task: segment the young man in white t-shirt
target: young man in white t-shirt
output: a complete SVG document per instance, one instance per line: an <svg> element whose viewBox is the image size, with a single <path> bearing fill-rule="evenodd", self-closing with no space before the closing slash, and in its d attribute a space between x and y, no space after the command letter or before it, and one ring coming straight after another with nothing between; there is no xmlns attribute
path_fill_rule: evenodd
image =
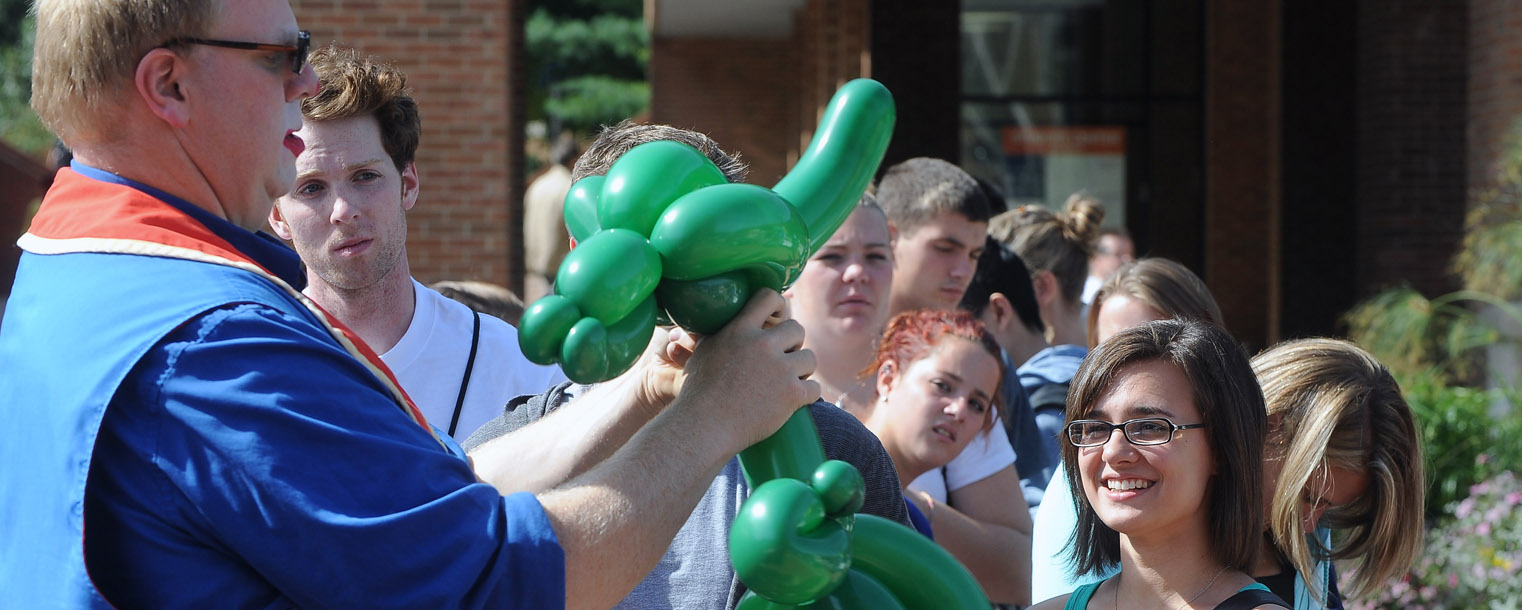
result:
<svg viewBox="0 0 1522 610"><path fill-rule="evenodd" d="M308 284L303 292L348 326L378 353L431 424L460 441L497 414L514 396L539 393L566 379L558 368L531 364L520 352L515 329L502 320L477 313L412 279L406 253L407 213L417 202L419 181L414 159L421 132L416 103L406 92L404 75L393 67L362 59L354 52L327 48L313 52L311 60L323 89L302 104L304 123L298 134L306 146L297 159L297 176L293 189L278 200L268 219L276 233L293 244L307 268Z"/></svg>

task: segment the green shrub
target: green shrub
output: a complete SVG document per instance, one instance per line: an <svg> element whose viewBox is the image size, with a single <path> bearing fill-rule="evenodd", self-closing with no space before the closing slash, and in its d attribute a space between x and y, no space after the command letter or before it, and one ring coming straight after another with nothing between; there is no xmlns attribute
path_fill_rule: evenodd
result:
<svg viewBox="0 0 1522 610"><path fill-rule="evenodd" d="M1422 437L1428 488L1426 500L1428 522L1438 522L1447 515L1446 511L1456 502L1465 498L1474 484L1505 471L1522 472L1522 420L1514 416L1492 419L1489 410L1501 391L1449 386L1437 379L1438 374L1430 373L1402 380L1402 387L1415 415Z"/></svg>

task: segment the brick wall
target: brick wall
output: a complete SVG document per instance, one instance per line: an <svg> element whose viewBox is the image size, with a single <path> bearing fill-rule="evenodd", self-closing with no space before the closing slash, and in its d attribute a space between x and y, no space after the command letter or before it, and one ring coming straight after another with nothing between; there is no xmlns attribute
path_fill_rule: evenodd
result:
<svg viewBox="0 0 1522 610"><path fill-rule="evenodd" d="M658 38L652 42L651 79L651 121L706 132L727 150L738 150L751 165L750 183L770 186L780 179L806 148L824 108L837 89L847 81L870 73L868 0L810 0L794 16L793 33L787 38Z"/></svg>
<svg viewBox="0 0 1522 610"><path fill-rule="evenodd" d="M1467 183L1466 100L1469 55L1466 40L1470 25L1466 3L1443 0L1380 0L1360 3L1358 20L1357 193L1358 292L1365 296L1384 286L1406 282L1431 296L1457 287L1446 269L1461 235Z"/></svg>
<svg viewBox="0 0 1522 610"><path fill-rule="evenodd" d="M522 114L519 90L508 77L523 78L509 67L521 46L522 1L448 0L292 0L299 24L312 31L313 45L337 42L392 61L407 73L422 115L423 135L417 159L421 188L418 204L409 215L409 257L414 275L425 283L445 279L478 279L521 288L522 266L520 252L522 176Z"/></svg>
<svg viewBox="0 0 1522 610"><path fill-rule="evenodd" d="M770 187L786 171L794 123L789 100L795 99L795 52L788 39L734 39L684 38L653 40L650 66L651 94L651 121L706 133L727 151L738 152L751 167L749 182Z"/></svg>
<svg viewBox="0 0 1522 610"><path fill-rule="evenodd" d="M1278 339L1279 247L1280 92L1279 1L1209 3L1206 10L1205 148L1204 278L1218 301L1231 333L1252 348L1263 348Z"/></svg>
<svg viewBox="0 0 1522 610"><path fill-rule="evenodd" d="M912 157L925 156L954 160L960 158L960 35L961 3L914 0L874 0L870 11L872 75L894 93L898 120L884 162L887 167Z"/></svg>
<svg viewBox="0 0 1522 610"><path fill-rule="evenodd" d="M1504 139L1522 117L1522 39L1517 34L1522 31L1522 5L1508 0L1471 0L1469 4L1468 27L1469 40L1468 109L1468 182L1471 192L1488 184L1495 170L1495 163L1503 151Z"/></svg>

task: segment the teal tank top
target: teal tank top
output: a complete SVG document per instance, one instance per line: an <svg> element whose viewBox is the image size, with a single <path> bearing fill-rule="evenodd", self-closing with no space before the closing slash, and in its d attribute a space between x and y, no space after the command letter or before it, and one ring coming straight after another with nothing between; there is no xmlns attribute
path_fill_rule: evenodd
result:
<svg viewBox="0 0 1522 610"><path fill-rule="evenodd" d="M1097 589L1104 581L1081 585L1073 591L1064 607L1064 610L1085 610L1089 602ZM1239 591L1258 590L1268 591L1268 588L1260 583L1255 582L1239 590Z"/></svg>

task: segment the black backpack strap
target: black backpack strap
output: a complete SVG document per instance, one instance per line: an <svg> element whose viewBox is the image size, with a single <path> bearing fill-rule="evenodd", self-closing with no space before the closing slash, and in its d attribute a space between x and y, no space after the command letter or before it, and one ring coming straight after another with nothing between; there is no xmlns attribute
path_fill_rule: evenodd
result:
<svg viewBox="0 0 1522 610"><path fill-rule="evenodd" d="M1286 602L1267 590L1259 589L1250 589L1238 592L1215 606L1215 610L1250 610L1262 605L1274 605L1286 608L1290 607Z"/></svg>
<svg viewBox="0 0 1522 610"><path fill-rule="evenodd" d="M474 318L471 346L461 382L458 397L447 433L451 438L455 434L459 417L461 413L467 390L472 375L473 365L476 358L479 340L480 328L480 312L473 312Z"/></svg>
<svg viewBox="0 0 1522 610"><path fill-rule="evenodd" d="M1049 383L1041 386L1028 397L1033 410L1045 408L1065 409L1067 394L1070 386L1066 383Z"/></svg>

